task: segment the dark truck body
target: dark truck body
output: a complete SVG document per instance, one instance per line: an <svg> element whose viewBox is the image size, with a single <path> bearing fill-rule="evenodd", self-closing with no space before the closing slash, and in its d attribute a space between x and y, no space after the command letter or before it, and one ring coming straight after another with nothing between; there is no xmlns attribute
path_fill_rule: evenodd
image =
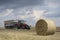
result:
<svg viewBox="0 0 60 40"><path fill-rule="evenodd" d="M27 24L26 24L24 20L6 20L8 21L4 21L5 28L8 29L15 29L13 28L22 29L30 29L30 26Z"/></svg>

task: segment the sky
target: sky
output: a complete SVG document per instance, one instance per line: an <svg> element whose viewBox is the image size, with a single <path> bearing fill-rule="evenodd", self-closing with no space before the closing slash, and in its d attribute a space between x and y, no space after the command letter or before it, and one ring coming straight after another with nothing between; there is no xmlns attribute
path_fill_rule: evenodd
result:
<svg viewBox="0 0 60 40"><path fill-rule="evenodd" d="M4 21L7 20L26 20L26 22L30 25L35 26L36 22L40 19L47 19L47 18L52 20L55 21L56 26L60 26L60 0L0 0L0 26L3 26L4 25Z"/></svg>

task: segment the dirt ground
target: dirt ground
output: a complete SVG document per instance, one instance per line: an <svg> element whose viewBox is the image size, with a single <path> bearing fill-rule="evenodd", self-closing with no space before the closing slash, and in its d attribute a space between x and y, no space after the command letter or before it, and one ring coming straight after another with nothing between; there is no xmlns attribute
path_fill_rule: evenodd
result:
<svg viewBox="0 0 60 40"><path fill-rule="evenodd" d="M5 30L0 30L0 40L60 40L60 32L57 32L53 35L43 36L37 35L35 31L29 30L8 30L10 29L7 30L3 29Z"/></svg>

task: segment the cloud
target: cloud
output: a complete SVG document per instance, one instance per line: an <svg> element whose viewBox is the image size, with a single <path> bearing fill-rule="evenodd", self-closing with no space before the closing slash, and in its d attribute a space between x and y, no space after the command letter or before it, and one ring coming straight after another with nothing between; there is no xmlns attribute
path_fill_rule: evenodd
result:
<svg viewBox="0 0 60 40"><path fill-rule="evenodd" d="M60 9L54 9L56 10L52 10L46 13L45 16L48 17L57 18L55 17L60 17L60 10L59 12Z"/></svg>
<svg viewBox="0 0 60 40"><path fill-rule="evenodd" d="M45 0L45 2L44 2L46 6L47 6L51 8L56 8L60 7L60 0Z"/></svg>
<svg viewBox="0 0 60 40"><path fill-rule="evenodd" d="M0 22L2 22L6 20L17 19L19 19L26 20L28 24L30 24L34 25L36 22L38 20L42 18L49 18L55 20L58 25L58 22L60 19L59 20L60 16L60 10L59 12L60 8L60 1L58 0L0 0L0 5L1 3L0 8ZM58 18L58 20L55 19Z"/></svg>
<svg viewBox="0 0 60 40"><path fill-rule="evenodd" d="M14 9L23 7L32 6L42 5L43 4L43 0L0 0L0 3L3 7L3 4L5 8L13 8Z"/></svg>
<svg viewBox="0 0 60 40"><path fill-rule="evenodd" d="M35 16L35 20L39 20L39 19L43 18L43 17L45 10L33 10L33 16Z"/></svg>
<svg viewBox="0 0 60 40"><path fill-rule="evenodd" d="M45 11L46 10L41 10L37 9L37 10L34 8L31 9L30 7L28 8L24 8L16 10L13 12L16 16L17 14L18 19L20 18L18 17L26 19L27 18L34 18L34 20L37 20L42 18L44 17L42 17Z"/></svg>
<svg viewBox="0 0 60 40"><path fill-rule="evenodd" d="M7 9L5 10L0 13L0 17L4 17L10 15L13 10L11 9Z"/></svg>

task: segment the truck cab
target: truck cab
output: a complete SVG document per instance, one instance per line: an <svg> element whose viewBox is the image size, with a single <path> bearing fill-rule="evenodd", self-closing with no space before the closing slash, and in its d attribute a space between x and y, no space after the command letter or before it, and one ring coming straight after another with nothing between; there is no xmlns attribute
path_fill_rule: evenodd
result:
<svg viewBox="0 0 60 40"><path fill-rule="evenodd" d="M27 25L25 20L24 20L7 20L9 21L5 21L4 24L6 29L11 29L15 28L20 29L26 29L30 30L30 26L28 24Z"/></svg>

